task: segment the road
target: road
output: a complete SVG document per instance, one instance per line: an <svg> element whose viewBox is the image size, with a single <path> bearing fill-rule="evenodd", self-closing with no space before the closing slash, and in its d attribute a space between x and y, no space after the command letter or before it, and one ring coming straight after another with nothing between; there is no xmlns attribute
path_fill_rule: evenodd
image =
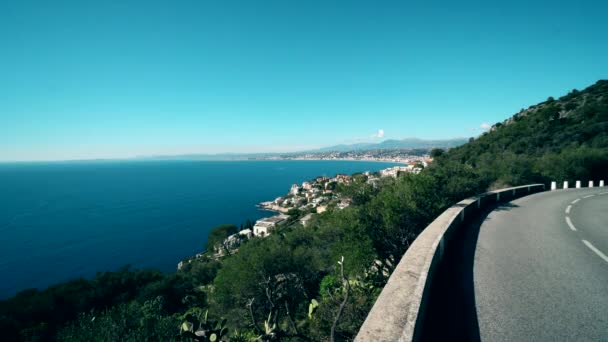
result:
<svg viewBox="0 0 608 342"><path fill-rule="evenodd" d="M440 275L433 285L428 313L423 331L424 340L512 341L608 341L608 188L593 188L552 191L524 197L498 207L472 222L458 235L445 256L446 263L441 266Z"/></svg>

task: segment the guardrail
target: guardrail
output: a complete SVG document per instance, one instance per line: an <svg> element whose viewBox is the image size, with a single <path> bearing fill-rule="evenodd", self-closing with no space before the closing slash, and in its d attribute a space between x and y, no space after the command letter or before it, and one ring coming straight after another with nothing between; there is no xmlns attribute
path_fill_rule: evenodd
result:
<svg viewBox="0 0 608 342"><path fill-rule="evenodd" d="M557 183L558 182L555 181L551 182L551 190L553 191L558 189L557 187ZM569 189L569 182L564 180L563 184L563 188L561 189ZM575 184L575 188L577 189L581 188L581 181L577 180ZM588 184L588 188L593 188L594 186L594 182L593 180L589 180ZM604 187L605 183L604 184L604 180L600 180L599 183L598 187Z"/></svg>
<svg viewBox="0 0 608 342"><path fill-rule="evenodd" d="M533 193L545 191L545 184L533 184L487 192L481 195L463 200L446 210L429 225L415 240L404 255L389 279L361 328L355 340L359 342L398 341L416 341L419 337L424 318L432 281L445 249L455 231L459 228L466 217L477 214L482 209L498 202L507 201Z"/></svg>

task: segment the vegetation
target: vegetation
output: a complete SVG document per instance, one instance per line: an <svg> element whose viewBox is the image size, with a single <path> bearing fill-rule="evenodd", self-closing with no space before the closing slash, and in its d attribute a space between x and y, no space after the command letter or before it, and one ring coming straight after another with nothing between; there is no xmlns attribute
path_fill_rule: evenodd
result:
<svg viewBox="0 0 608 342"><path fill-rule="evenodd" d="M602 80L582 91L573 90L567 95L556 100L551 98L544 102L521 111L503 123L497 123L492 130L470 143L450 150L447 154L438 158L439 162L449 161L461 163L472 167L482 176L484 181L491 181L494 188L531 182L589 180L598 179L603 176L608 168L608 81Z"/></svg>
<svg viewBox="0 0 608 342"><path fill-rule="evenodd" d="M446 151L435 150L431 153L435 161L418 175L404 174L395 179L387 178L369 185L361 174L349 185L337 184L336 192L352 200L352 206L342 210L331 207L327 212L315 216L304 229L295 219L266 238L255 238L243 242L236 253L227 253L216 259L206 255L193 259L175 274L164 274L154 271L133 271L126 269L111 273L103 273L90 280L78 280L55 286L43 291L27 290L0 304L0 329L5 340L119 341L214 340L247 341L258 340L265 341L352 340L396 264L416 236L442 211L461 199L490 188L534 182L595 179L608 168L608 82L601 81L583 91L574 91L559 99L551 99L522 111L466 145ZM237 231L236 226L219 226L210 233L209 246L221 245L225 238Z"/></svg>

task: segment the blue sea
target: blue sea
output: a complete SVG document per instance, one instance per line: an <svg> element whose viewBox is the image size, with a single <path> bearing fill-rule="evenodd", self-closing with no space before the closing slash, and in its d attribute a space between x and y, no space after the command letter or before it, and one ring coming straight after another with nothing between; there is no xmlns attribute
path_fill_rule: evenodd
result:
<svg viewBox="0 0 608 342"><path fill-rule="evenodd" d="M203 250L209 230L217 225L225 223L241 224L247 219L255 220L272 214L257 209L256 204L286 194L293 183L300 183L318 176L379 170L395 165L391 163L351 161L181 161L96 161L90 162L22 163L0 165L0 298L6 298L26 288L43 288L56 283L80 277L92 277L96 272L116 270L127 263L135 268L153 268L169 272L174 271L179 260Z"/></svg>

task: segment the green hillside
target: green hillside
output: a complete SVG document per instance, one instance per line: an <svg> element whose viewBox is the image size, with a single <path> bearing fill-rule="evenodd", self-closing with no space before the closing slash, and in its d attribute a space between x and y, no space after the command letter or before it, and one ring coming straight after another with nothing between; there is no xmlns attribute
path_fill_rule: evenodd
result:
<svg viewBox="0 0 608 342"><path fill-rule="evenodd" d="M491 130L468 144L453 149L439 159L463 163L472 167L482 176L483 181L491 183L493 187L501 187L505 185L516 185L534 181L595 180L605 177L608 171L608 81L602 80L581 91L573 90L568 94L557 99L550 98L546 101L523 110L503 122L495 124Z"/></svg>

